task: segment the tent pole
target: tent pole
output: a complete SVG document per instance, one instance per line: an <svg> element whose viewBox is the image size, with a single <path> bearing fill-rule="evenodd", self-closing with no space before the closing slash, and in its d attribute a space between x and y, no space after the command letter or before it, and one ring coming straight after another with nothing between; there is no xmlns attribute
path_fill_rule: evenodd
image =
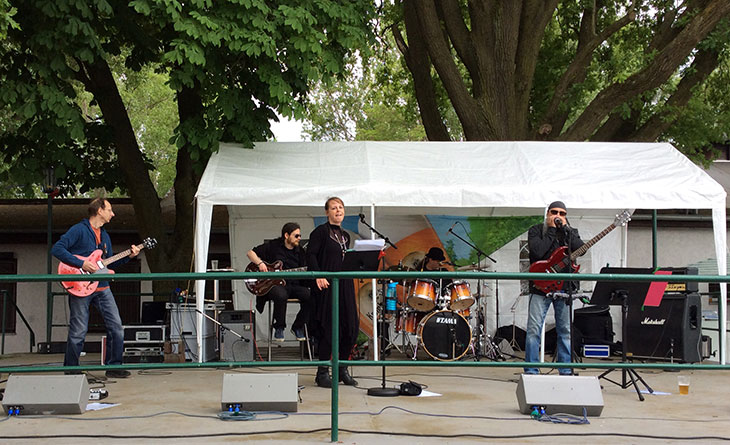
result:
<svg viewBox="0 0 730 445"><path fill-rule="evenodd" d="M652 212L652 268L656 270L658 266L657 243L657 211L655 208Z"/></svg>
<svg viewBox="0 0 730 445"><path fill-rule="evenodd" d="M377 301L377 281L373 278L371 282L372 292L372 303L373 325L373 338L375 347L373 348L374 352L374 360L379 361L379 351L380 349L378 343L378 324ZM375 205L374 203L370 205L370 220L374 228L377 226L375 218ZM371 239L375 239L375 232L371 230Z"/></svg>

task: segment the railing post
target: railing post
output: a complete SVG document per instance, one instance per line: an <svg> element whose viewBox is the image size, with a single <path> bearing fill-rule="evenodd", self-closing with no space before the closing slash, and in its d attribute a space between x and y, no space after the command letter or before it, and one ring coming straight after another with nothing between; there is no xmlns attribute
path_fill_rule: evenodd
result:
<svg viewBox="0 0 730 445"><path fill-rule="evenodd" d="M6 309L8 292L3 288L0 292L2 295L2 342L0 354L4 356L5 350L5 341L6 319Z"/></svg>
<svg viewBox="0 0 730 445"><path fill-rule="evenodd" d="M658 216L657 211L655 208L652 212L652 268L656 270L658 267L658 242L657 238L658 233L657 224Z"/></svg>
<svg viewBox="0 0 730 445"><path fill-rule="evenodd" d="M331 442L338 442L338 412L339 380L339 293L339 279L335 277L332 281L332 289L331 293L332 303L332 335L331 342L332 346L331 351L332 378L331 399Z"/></svg>

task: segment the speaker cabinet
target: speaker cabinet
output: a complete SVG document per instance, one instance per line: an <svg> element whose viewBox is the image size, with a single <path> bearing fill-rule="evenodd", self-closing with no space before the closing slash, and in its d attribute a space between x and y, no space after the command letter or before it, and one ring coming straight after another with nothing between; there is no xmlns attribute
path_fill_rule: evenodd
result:
<svg viewBox="0 0 730 445"><path fill-rule="evenodd" d="M604 405L603 399L599 382L597 376L574 376L521 374L516 392L519 409L523 414L531 414L534 405L544 407L546 414L566 413L576 415L583 415L585 410L587 416L600 416Z"/></svg>
<svg viewBox="0 0 730 445"><path fill-rule="evenodd" d="M222 311L219 315L219 320L221 324L227 328L220 333L221 361L254 361L254 317L252 311ZM230 331L234 331L243 337L242 339Z"/></svg>
<svg viewBox="0 0 730 445"><path fill-rule="evenodd" d="M249 411L272 411L297 412L298 392L298 374L277 374L273 373L259 374L238 374L224 374L221 401L221 411L228 411L232 408Z"/></svg>
<svg viewBox="0 0 730 445"><path fill-rule="evenodd" d="M657 307L641 307L642 301L635 299L629 301L627 336L624 340L626 344L627 355L630 357L660 360L671 360L690 363L701 361L701 334L702 330L701 321L701 297L696 293L683 294L679 293L668 293L663 296L661 304Z"/></svg>
<svg viewBox="0 0 730 445"><path fill-rule="evenodd" d="M2 403L6 415L12 409L20 409L20 415L55 414L80 414L85 411L90 395L88 382L85 375L10 375L7 382Z"/></svg>

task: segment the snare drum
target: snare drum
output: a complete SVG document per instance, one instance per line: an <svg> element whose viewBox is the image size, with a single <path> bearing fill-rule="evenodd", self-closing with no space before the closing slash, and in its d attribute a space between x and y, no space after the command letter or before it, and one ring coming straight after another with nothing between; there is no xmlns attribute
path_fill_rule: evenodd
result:
<svg viewBox="0 0 730 445"><path fill-rule="evenodd" d="M424 312L430 311L435 307L436 301L436 289L437 285L435 281L428 279L418 279L414 281L411 293L407 300L408 305L417 311Z"/></svg>
<svg viewBox="0 0 730 445"><path fill-rule="evenodd" d="M456 311L460 311L469 308L474 304L475 300L470 291L470 287L468 283L464 281L454 281L446 287L446 292L449 296L450 303L449 304L449 309Z"/></svg>
<svg viewBox="0 0 730 445"><path fill-rule="evenodd" d="M399 333L406 333L415 335L417 331L417 327L426 314L424 313L409 310L402 313L396 318L395 331Z"/></svg>
<svg viewBox="0 0 730 445"><path fill-rule="evenodd" d="M427 354L436 360L444 361L457 360L463 356L468 350L471 343L472 334L470 325L462 316L455 312L446 310L440 310L426 315L419 325L417 333L418 339L424 350Z"/></svg>

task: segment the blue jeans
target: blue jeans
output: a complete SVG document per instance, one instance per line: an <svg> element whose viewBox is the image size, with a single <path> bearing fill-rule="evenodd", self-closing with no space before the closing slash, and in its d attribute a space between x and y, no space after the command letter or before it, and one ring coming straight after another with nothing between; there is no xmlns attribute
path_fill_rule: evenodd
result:
<svg viewBox="0 0 730 445"><path fill-rule="evenodd" d="M64 361L64 366L79 366L79 358L84 346L85 338L88 330L89 310L91 303L98 309L103 318L107 335L107 348L105 364L110 365L122 364L123 346L123 338L124 334L121 320L118 309L111 290L107 288L96 292L86 297L77 297L73 295L68 296L70 316L66 349Z"/></svg>
<svg viewBox="0 0 730 445"><path fill-rule="evenodd" d="M539 351L541 331L545 320L548 309L552 304L555 314L557 337L557 354L558 362L563 363L570 363L572 359L570 343L570 311L571 307L562 299L554 300L538 294L530 294L529 308L526 339L526 351L525 362L535 363L539 361ZM538 374L538 368L524 368L525 372L529 374ZM565 368L560 368L559 373L564 375L571 374L571 369Z"/></svg>

